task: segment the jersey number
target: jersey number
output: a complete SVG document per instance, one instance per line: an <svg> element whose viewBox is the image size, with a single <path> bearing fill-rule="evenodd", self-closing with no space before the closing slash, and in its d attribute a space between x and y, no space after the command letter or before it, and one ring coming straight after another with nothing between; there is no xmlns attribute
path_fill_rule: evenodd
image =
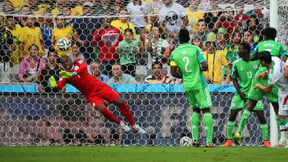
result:
<svg viewBox="0 0 288 162"><path fill-rule="evenodd" d="M249 79L253 77L252 72L247 72L247 76Z"/></svg>
<svg viewBox="0 0 288 162"><path fill-rule="evenodd" d="M188 66L190 61L188 57L187 56L183 58L183 60L185 63L185 71L188 72L192 72L191 68L189 71Z"/></svg>

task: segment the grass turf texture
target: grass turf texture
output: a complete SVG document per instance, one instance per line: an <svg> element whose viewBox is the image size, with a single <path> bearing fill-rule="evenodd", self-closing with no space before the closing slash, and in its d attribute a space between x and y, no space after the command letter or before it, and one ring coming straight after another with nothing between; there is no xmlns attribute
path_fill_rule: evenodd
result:
<svg viewBox="0 0 288 162"><path fill-rule="evenodd" d="M266 161L285 161L288 157L287 149L283 148L246 147L233 147L227 148L221 147L211 148L177 147L0 147L0 161L3 162L71 162L85 162L94 161L105 162L109 161L114 162L142 162L170 162L179 161L183 162L201 161L201 162L208 161L228 161L232 162L245 161L261 162Z"/></svg>

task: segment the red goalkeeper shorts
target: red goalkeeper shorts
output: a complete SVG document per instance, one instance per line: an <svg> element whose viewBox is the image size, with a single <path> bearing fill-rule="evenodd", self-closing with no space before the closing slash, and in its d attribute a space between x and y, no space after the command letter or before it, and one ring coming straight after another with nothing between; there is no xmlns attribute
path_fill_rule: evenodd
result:
<svg viewBox="0 0 288 162"><path fill-rule="evenodd" d="M104 100L108 101L109 102L114 102L119 96L119 94L112 89L112 88L107 85L108 86L105 86L101 89L98 91L94 92L93 96L92 96L86 99L94 106L92 107L96 108L98 104L102 103L105 104Z"/></svg>

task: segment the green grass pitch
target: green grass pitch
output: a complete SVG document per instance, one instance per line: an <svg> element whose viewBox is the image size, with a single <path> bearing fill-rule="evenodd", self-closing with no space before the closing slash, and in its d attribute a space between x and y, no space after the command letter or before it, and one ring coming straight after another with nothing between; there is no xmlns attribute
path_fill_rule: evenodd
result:
<svg viewBox="0 0 288 162"><path fill-rule="evenodd" d="M139 162L174 162L178 161L183 162L193 162L218 161L222 162L226 161L233 162L243 161L248 162L266 162L275 161L279 162L288 160L288 149L282 148L247 147L234 147L226 148L222 147L208 148L200 147L202 148L186 147L0 147L0 162L91 162Z"/></svg>

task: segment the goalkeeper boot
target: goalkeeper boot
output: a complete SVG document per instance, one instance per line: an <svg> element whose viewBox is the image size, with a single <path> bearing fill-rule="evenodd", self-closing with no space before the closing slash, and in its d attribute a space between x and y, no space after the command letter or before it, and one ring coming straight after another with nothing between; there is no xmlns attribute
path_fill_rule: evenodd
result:
<svg viewBox="0 0 288 162"><path fill-rule="evenodd" d="M132 126L132 129L136 132L142 134L146 134L147 133L144 129L139 126L140 125L134 124L136 125Z"/></svg>
<svg viewBox="0 0 288 162"><path fill-rule="evenodd" d="M241 136L240 133L236 133L234 136L235 143L238 145L240 145Z"/></svg>
<svg viewBox="0 0 288 162"><path fill-rule="evenodd" d="M201 143L198 141L194 140L192 143L193 146L196 147L200 147Z"/></svg>
<svg viewBox="0 0 288 162"><path fill-rule="evenodd" d="M120 127L126 132L130 131L131 130L128 125L126 125L122 120L120 123Z"/></svg>
<svg viewBox="0 0 288 162"><path fill-rule="evenodd" d="M267 140L265 140L264 143L264 147L271 147L271 145L269 141Z"/></svg>
<svg viewBox="0 0 288 162"><path fill-rule="evenodd" d="M230 139L231 140L228 139L223 146L226 147L231 147L232 145L232 140Z"/></svg>

